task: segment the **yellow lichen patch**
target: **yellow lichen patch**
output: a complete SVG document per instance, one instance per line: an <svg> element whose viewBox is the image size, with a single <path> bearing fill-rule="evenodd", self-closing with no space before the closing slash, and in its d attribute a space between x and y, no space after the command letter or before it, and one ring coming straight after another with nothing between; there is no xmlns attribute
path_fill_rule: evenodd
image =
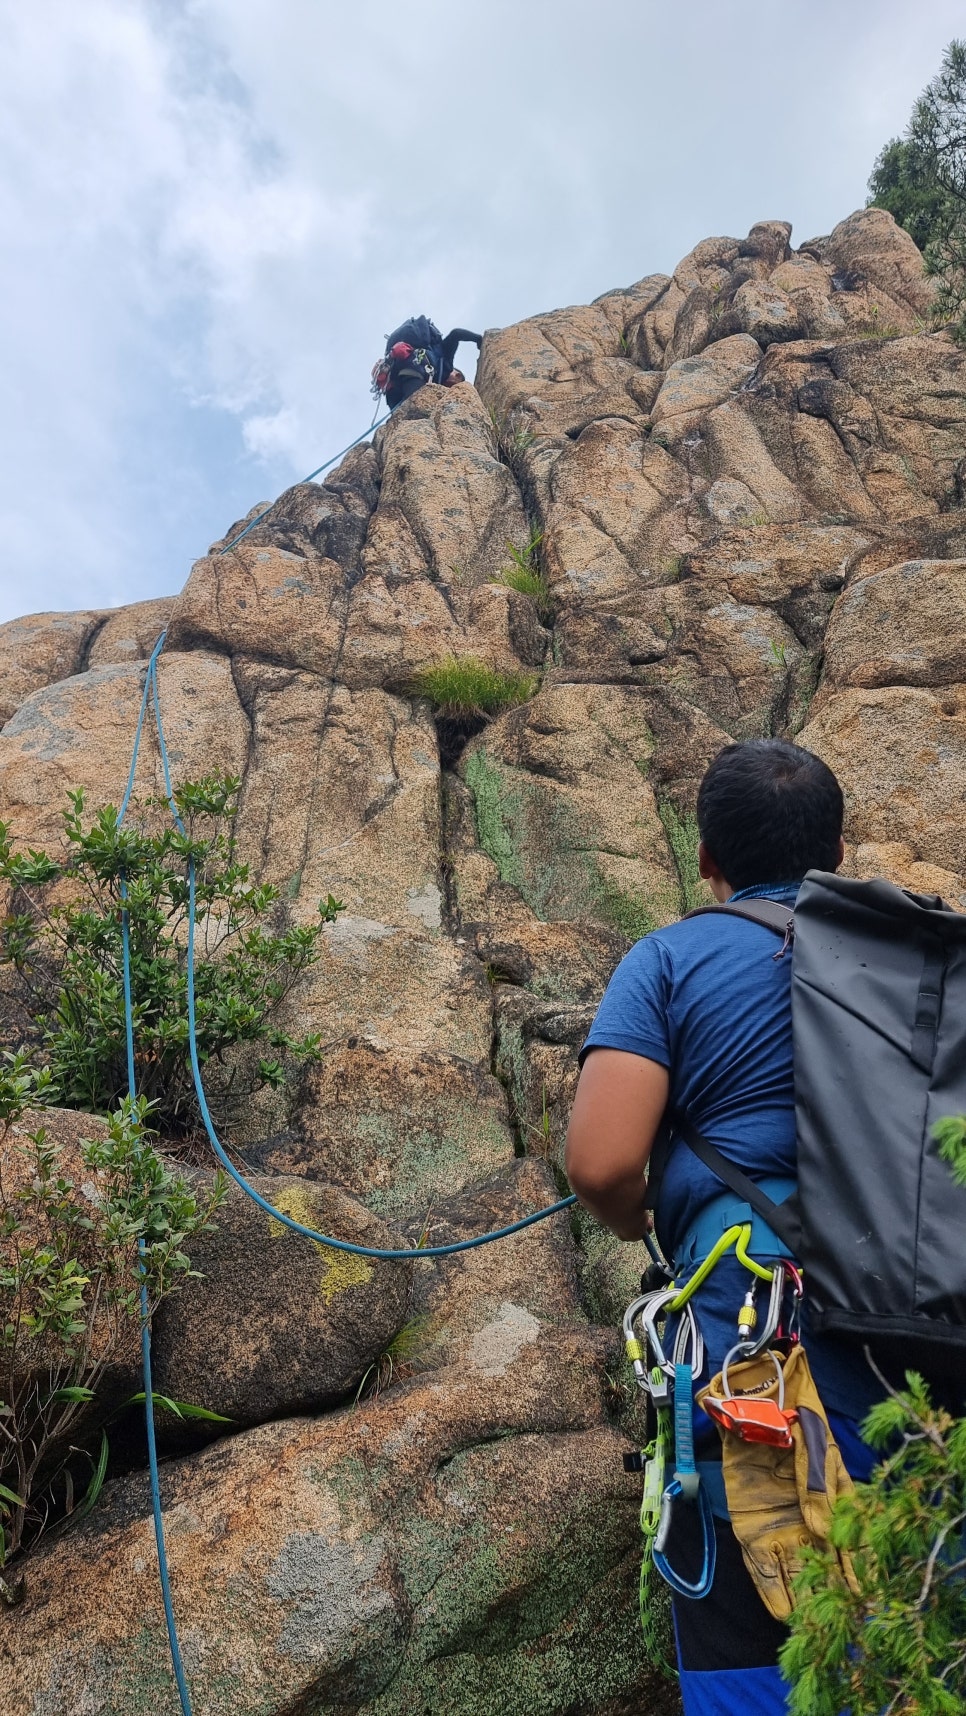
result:
<svg viewBox="0 0 966 1716"><path fill-rule="evenodd" d="M325 1260L325 1271L320 1281L318 1291L324 1303L328 1304L335 1295L356 1286L362 1286L372 1278L372 1266L366 1258L319 1246Z"/></svg>
<svg viewBox="0 0 966 1716"><path fill-rule="evenodd" d="M322 1259L324 1265L318 1288L319 1295L326 1305L339 1293L368 1282L372 1275L371 1265L366 1258L337 1250L316 1240L311 1241ZM317 1215L309 1189L305 1186L290 1186L280 1190L273 1203L279 1212L307 1227L315 1226ZM269 1234L274 1239L290 1231L282 1221L274 1217L268 1217Z"/></svg>

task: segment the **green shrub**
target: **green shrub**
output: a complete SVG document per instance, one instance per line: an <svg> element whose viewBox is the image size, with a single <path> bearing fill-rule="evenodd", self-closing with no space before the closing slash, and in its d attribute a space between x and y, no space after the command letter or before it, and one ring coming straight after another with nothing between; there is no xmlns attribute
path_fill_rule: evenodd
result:
<svg viewBox="0 0 966 1716"><path fill-rule="evenodd" d="M955 1716L966 1707L966 1422L933 1405L922 1377L907 1371L905 1392L892 1391L872 1410L861 1431L866 1442L888 1454L867 1482L836 1502L831 1527L832 1553L813 1551L798 1578L789 1640L781 1652L781 1669L791 1683L790 1716L835 1716L846 1707L853 1716ZM937 1123L933 1134L957 1184L966 1186L966 1119L952 1116ZM851 1552L858 1589L852 1592L836 1574L838 1548Z"/></svg>
<svg viewBox="0 0 966 1716"><path fill-rule="evenodd" d="M99 1453L89 1451L90 1436L77 1426L95 1400L108 1367L120 1357L129 1362L140 1336L142 1280L151 1309L192 1272L184 1247L209 1224L225 1187L220 1175L203 1199L152 1147L145 1128L146 1101L126 1099L109 1119L107 1137L79 1143L80 1186L70 1177L61 1146L41 1127L11 1137L10 1126L27 1105L48 1102L53 1094L48 1073L34 1071L20 1053L0 1067L0 1134L5 1170L0 1177L0 1598L11 1603L22 1595L22 1581L4 1569L54 1520L77 1519L93 1505L106 1471L108 1444L100 1413ZM181 1416L180 1404L164 1402Z"/></svg>
<svg viewBox="0 0 966 1716"><path fill-rule="evenodd" d="M899 1447L874 1472L871 1480L837 1502L832 1525L833 1544L851 1551L860 1589L857 1595L835 1576L835 1555L814 1552L796 1582L798 1602L791 1618L791 1635L780 1656L784 1675L791 1681L791 1716L835 1716L846 1707L853 1716L959 1716L966 1696L966 1423L933 1406L921 1377L909 1371L905 1389L875 1407L863 1427L863 1437L876 1448Z"/></svg>
<svg viewBox="0 0 966 1716"><path fill-rule="evenodd" d="M198 1053L213 1114L226 1125L258 1086L283 1084L289 1064L319 1056L317 1036L294 1037L274 1024L276 1012L304 970L318 959L320 932L343 907L330 896L307 927L280 925L278 889L251 881L248 866L236 860L232 830L240 782L227 777L182 785L175 796L187 832L175 829L165 803L150 801L120 828L114 807L108 806L85 828L83 791L68 794L62 855L14 851L9 824L0 822L0 878L13 889L12 907L0 929L0 963L13 967L19 979L20 1042L49 1068L58 1103L103 1114L116 1108L128 1089L122 975L122 891L127 888L137 1085L159 1130L169 1136L192 1135L200 1122L188 1055L187 966L188 860L194 858L197 892L196 1008Z"/></svg>
<svg viewBox="0 0 966 1716"><path fill-rule="evenodd" d="M508 708L526 702L538 688L539 676L522 672L500 673L474 657L452 658L416 672L410 683L411 694L427 698L441 716L452 719L493 716Z"/></svg>

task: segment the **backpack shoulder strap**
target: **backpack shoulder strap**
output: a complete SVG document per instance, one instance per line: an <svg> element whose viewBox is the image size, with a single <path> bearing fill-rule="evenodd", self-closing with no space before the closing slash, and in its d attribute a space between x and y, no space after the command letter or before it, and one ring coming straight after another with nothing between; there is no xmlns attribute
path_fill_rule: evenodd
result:
<svg viewBox="0 0 966 1716"><path fill-rule="evenodd" d="M653 1207L657 1199L673 1131L718 1178L748 1204L772 1229L794 1255L798 1254L801 1238L801 1223L791 1201L778 1205L734 1163L724 1156L683 1114L668 1115L669 1124L663 1128L655 1150L654 1172L649 1175L648 1207ZM763 897L753 897L743 901L696 908L684 915L688 918L713 913L725 913L757 923L783 938L783 953L794 937L794 913L791 907Z"/></svg>
<svg viewBox="0 0 966 1716"><path fill-rule="evenodd" d="M688 918L709 914L726 913L734 917L740 917L759 924L790 940L794 933L794 912L792 907L764 897L752 897L735 903L730 902L695 908L684 915Z"/></svg>

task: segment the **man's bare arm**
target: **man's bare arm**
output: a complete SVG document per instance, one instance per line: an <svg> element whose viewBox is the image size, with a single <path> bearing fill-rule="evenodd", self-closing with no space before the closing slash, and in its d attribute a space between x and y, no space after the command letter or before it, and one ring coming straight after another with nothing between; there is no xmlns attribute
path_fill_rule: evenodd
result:
<svg viewBox="0 0 966 1716"><path fill-rule="evenodd" d="M668 1099L669 1079L667 1070L658 1063L632 1053L600 1047L589 1054L582 1069L568 1128L565 1162L569 1179L582 1204L624 1240L640 1239L648 1226L644 1202L646 1188L643 1176Z"/></svg>

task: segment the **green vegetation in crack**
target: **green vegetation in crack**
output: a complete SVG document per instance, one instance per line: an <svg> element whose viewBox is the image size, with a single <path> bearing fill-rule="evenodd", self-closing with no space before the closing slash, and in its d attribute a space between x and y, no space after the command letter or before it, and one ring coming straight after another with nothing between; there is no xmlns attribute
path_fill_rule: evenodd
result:
<svg viewBox="0 0 966 1716"><path fill-rule="evenodd" d="M427 698L438 715L451 720L491 717L529 700L538 688L540 676L523 672L500 672L474 657L452 657L422 669L413 675L407 688L411 695Z"/></svg>
<svg viewBox="0 0 966 1716"><path fill-rule="evenodd" d="M696 816L690 812L681 814L669 797L659 797L657 801L658 814L662 823L679 880L682 912L688 912L705 901L706 889L700 877L698 865L698 848L700 837Z"/></svg>
<svg viewBox="0 0 966 1716"><path fill-rule="evenodd" d="M541 619L546 621L552 618L553 604L548 584L539 559L539 549L544 533L535 529L522 550L507 540L506 547L511 563L495 574L493 580L533 599Z"/></svg>
<svg viewBox="0 0 966 1716"><path fill-rule="evenodd" d="M479 844L496 865L500 880L516 888L535 915L543 921L576 921L588 917L613 926L631 942L643 937L668 915L674 915L673 902L650 899L635 889L622 887L601 868L600 857L568 801L534 778L497 762L481 747L472 752L465 767L465 779L473 796Z"/></svg>

